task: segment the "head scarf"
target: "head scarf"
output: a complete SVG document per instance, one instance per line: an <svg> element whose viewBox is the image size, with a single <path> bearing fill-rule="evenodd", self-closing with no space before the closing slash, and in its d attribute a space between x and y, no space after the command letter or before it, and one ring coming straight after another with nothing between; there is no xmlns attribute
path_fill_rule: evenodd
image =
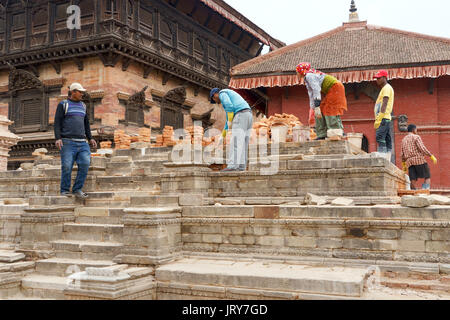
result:
<svg viewBox="0 0 450 320"><path fill-rule="evenodd" d="M296 69L297 73L298 73L303 76L307 76L305 75L309 73L323 74L323 73L312 68L310 63L304 62L297 65Z"/></svg>

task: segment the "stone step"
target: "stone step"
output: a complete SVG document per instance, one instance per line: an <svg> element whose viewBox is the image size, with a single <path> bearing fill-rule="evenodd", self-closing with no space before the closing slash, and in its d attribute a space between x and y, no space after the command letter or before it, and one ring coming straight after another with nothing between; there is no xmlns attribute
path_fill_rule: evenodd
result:
<svg viewBox="0 0 450 320"><path fill-rule="evenodd" d="M64 223L64 229L63 236L64 240L73 240L96 241L106 241L121 242L123 233L123 225L119 224L98 224L76 223Z"/></svg>
<svg viewBox="0 0 450 320"><path fill-rule="evenodd" d="M403 220L407 219L434 220L439 220L448 221L450 218L450 206L432 206L425 208L409 208L398 205L355 206L349 206L345 207L326 205L321 206L293 205L258 205L231 205L183 207L183 217L225 217L258 218L261 210L269 210L272 214L273 218L280 219L309 219L326 220L339 218L344 219L371 220Z"/></svg>
<svg viewBox="0 0 450 320"><path fill-rule="evenodd" d="M65 299L63 291L68 283L68 279L62 276L54 276L39 274L32 274L27 276L22 279L22 292L24 296L28 298L41 299L50 299L63 300Z"/></svg>
<svg viewBox="0 0 450 320"><path fill-rule="evenodd" d="M179 205L179 197L177 196L169 196L158 195L154 196L132 196L130 200L130 206L133 207L175 207Z"/></svg>
<svg viewBox="0 0 450 320"><path fill-rule="evenodd" d="M106 165L106 170L105 172L106 176L131 176L133 167L133 163L131 161L129 162L111 162Z"/></svg>
<svg viewBox="0 0 450 320"><path fill-rule="evenodd" d="M47 259L36 261L36 273L45 275L60 276L64 276L72 274L72 273L84 271L87 267L105 267L115 265L111 260L90 260L78 259L56 258Z"/></svg>
<svg viewBox="0 0 450 320"><path fill-rule="evenodd" d="M117 192L126 191L160 191L160 176L157 174L150 176L107 176L97 177L97 187L96 191L113 191Z"/></svg>
<svg viewBox="0 0 450 320"><path fill-rule="evenodd" d="M182 284L197 285L214 285L217 290L244 289L256 291L273 291L281 293L315 294L350 297L360 297L363 291L365 279L368 273L367 269L334 267L335 268L318 267L281 263L274 263L258 261L250 262L244 262L225 260L184 259L159 267L156 271L156 277L158 284L174 286Z"/></svg>
<svg viewBox="0 0 450 320"><path fill-rule="evenodd" d="M26 204L19 204L17 205L0 205L0 215L4 214L5 215L19 215L24 212L24 208L25 209L29 206Z"/></svg>
<svg viewBox="0 0 450 320"><path fill-rule="evenodd" d="M18 253L13 251L7 250L0 250L0 263L13 263L25 259L25 255L22 253Z"/></svg>
<svg viewBox="0 0 450 320"><path fill-rule="evenodd" d="M54 250L57 258L81 259L92 260L111 260L120 253L121 248L123 247L123 243L111 242L80 241L72 240L59 240L51 243Z"/></svg>
<svg viewBox="0 0 450 320"><path fill-rule="evenodd" d="M447 278L442 281L436 280L429 280L407 279L397 279L381 277L380 284L389 288L398 289L405 289L416 290L425 292L430 291L443 293L446 295L446 299L450 299L450 278Z"/></svg>
<svg viewBox="0 0 450 320"><path fill-rule="evenodd" d="M29 198L29 203L30 207L45 206L52 206L57 205L62 206L66 205L71 206L81 202L82 204L82 200L78 200L77 198L73 196L69 197L65 196L35 196Z"/></svg>
<svg viewBox="0 0 450 320"><path fill-rule="evenodd" d="M285 206L280 208L280 218L323 218L327 219L334 218L357 219L381 219L385 220L400 219L442 220L446 220L450 219L450 207L446 206L432 206L420 209L403 207L399 205L386 205L340 207L328 205L322 206L311 206L291 207Z"/></svg>
<svg viewBox="0 0 450 320"><path fill-rule="evenodd" d="M242 197L220 198L205 198L205 204L214 205L217 203L224 205L296 205L300 206L305 204L305 196L299 197ZM401 199L398 197L347 197L354 201L355 205L359 206L364 205L391 204L399 204ZM327 202L330 202L337 197L333 197L325 196L327 198Z"/></svg>
<svg viewBox="0 0 450 320"><path fill-rule="evenodd" d="M93 216L81 215L76 217L75 222L83 224L107 224L111 225L122 224L122 218L124 214L124 209L129 206L129 202L127 202L128 205L120 207L121 206L116 206L109 208L105 208L104 206L100 206L101 203L98 203L99 207L97 208L104 208L107 210L108 214L107 216ZM93 207L96 208L98 207Z"/></svg>

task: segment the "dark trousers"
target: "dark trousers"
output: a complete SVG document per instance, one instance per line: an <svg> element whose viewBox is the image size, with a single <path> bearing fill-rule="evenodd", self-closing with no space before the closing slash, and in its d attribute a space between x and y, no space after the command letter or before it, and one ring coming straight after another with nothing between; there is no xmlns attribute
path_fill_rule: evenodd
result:
<svg viewBox="0 0 450 320"><path fill-rule="evenodd" d="M380 126L376 131L376 140L378 144L378 152L383 153L387 153L392 151L392 139L390 131L390 127L391 121L387 120L388 119L383 119Z"/></svg>

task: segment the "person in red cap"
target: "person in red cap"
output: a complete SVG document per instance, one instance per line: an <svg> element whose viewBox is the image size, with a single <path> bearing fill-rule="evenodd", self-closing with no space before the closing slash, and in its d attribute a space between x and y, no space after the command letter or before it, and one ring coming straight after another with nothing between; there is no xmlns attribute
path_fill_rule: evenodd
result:
<svg viewBox="0 0 450 320"><path fill-rule="evenodd" d="M382 154L389 160L391 160L392 147L391 126L393 108L394 104L394 91L392 87L388 82L388 72L385 70L381 70L373 77L377 80L377 84L381 89L375 105L375 120L374 127L376 130L376 139L378 146L378 153Z"/></svg>

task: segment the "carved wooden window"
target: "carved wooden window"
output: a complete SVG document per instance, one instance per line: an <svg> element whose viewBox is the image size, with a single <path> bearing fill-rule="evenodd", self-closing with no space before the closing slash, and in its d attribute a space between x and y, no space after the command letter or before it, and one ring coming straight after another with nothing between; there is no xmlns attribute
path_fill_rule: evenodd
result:
<svg viewBox="0 0 450 320"><path fill-rule="evenodd" d="M67 20L69 16L67 13L67 8L69 7L70 3L66 2L66 3L57 4L55 10L55 29L59 31L57 33L55 36L55 41L65 41L69 39L70 31L67 27Z"/></svg>
<svg viewBox="0 0 450 320"><path fill-rule="evenodd" d="M222 63L221 69L226 72L230 69L229 64L229 57L227 53L223 52L222 54L221 61L221 65Z"/></svg>
<svg viewBox="0 0 450 320"><path fill-rule="evenodd" d="M125 120L127 125L129 125L129 124L138 126L143 127L145 123L144 122L144 112L142 107L140 107L132 105L127 105L126 108Z"/></svg>
<svg viewBox="0 0 450 320"><path fill-rule="evenodd" d="M33 32L38 32L43 30L47 30L48 22L48 9L45 7L37 7L39 8L35 8L32 12L32 22Z"/></svg>
<svg viewBox="0 0 450 320"><path fill-rule="evenodd" d="M5 24L6 22L3 15L1 16L0 17L0 33L1 33L5 32L6 24Z"/></svg>
<svg viewBox="0 0 450 320"><path fill-rule="evenodd" d="M203 59L204 54L204 50L203 46L201 42L197 37L194 41L194 56L199 59Z"/></svg>
<svg viewBox="0 0 450 320"><path fill-rule="evenodd" d="M19 13L13 15L12 24L12 29L13 31L17 31L21 30L25 28L25 13Z"/></svg>
<svg viewBox="0 0 450 320"><path fill-rule="evenodd" d="M182 51L188 53L189 49L189 33L181 28L179 28L178 31L178 48Z"/></svg>
<svg viewBox="0 0 450 320"><path fill-rule="evenodd" d="M213 46L214 45L209 45L209 50L208 54L209 62L211 65L216 65L217 63L217 47Z"/></svg>
<svg viewBox="0 0 450 320"><path fill-rule="evenodd" d="M47 43L48 31L48 8L43 6L40 7L32 8L32 24L31 22L32 31L30 37L30 43L31 47L44 45Z"/></svg>
<svg viewBox="0 0 450 320"><path fill-rule="evenodd" d="M6 23L5 19L1 16L0 17L0 52L3 51L4 47L5 35L5 27L6 27L5 23Z"/></svg>
<svg viewBox="0 0 450 320"><path fill-rule="evenodd" d="M134 10L135 10L133 1L129 0L127 2L127 17L128 25L132 26L134 21Z"/></svg>
<svg viewBox="0 0 450 320"><path fill-rule="evenodd" d="M118 0L104 0L104 9L105 7L104 14L104 18L107 19L119 19L119 11L121 2Z"/></svg>
<svg viewBox="0 0 450 320"><path fill-rule="evenodd" d="M12 116L14 123L14 131L20 133L38 131L43 130L46 122L44 118L46 113L45 108L46 104L44 100L44 96L40 90L31 89L29 90L23 90L18 92L16 97L12 98Z"/></svg>
<svg viewBox="0 0 450 320"><path fill-rule="evenodd" d="M147 34L151 36L153 33L153 13L148 9L144 7L141 7L139 14L140 27L140 31Z"/></svg>
<svg viewBox="0 0 450 320"><path fill-rule="evenodd" d="M81 24L83 25L86 23L92 23L94 20L95 2L91 0L81 0L79 5L80 9L81 17Z"/></svg>
<svg viewBox="0 0 450 320"><path fill-rule="evenodd" d="M161 108L161 128L164 128L166 126L171 126L176 130L184 127L184 116L182 112L181 113L180 108L176 108L175 106L170 106L166 105Z"/></svg>
<svg viewBox="0 0 450 320"><path fill-rule="evenodd" d="M166 21L162 20L161 19L160 26L160 36L162 41L169 45L172 45L173 37L171 29L169 25Z"/></svg>
<svg viewBox="0 0 450 320"><path fill-rule="evenodd" d="M56 21L59 22L66 22L68 17L67 10L67 9L70 5L70 3L63 3L61 4L57 4L56 9Z"/></svg>

